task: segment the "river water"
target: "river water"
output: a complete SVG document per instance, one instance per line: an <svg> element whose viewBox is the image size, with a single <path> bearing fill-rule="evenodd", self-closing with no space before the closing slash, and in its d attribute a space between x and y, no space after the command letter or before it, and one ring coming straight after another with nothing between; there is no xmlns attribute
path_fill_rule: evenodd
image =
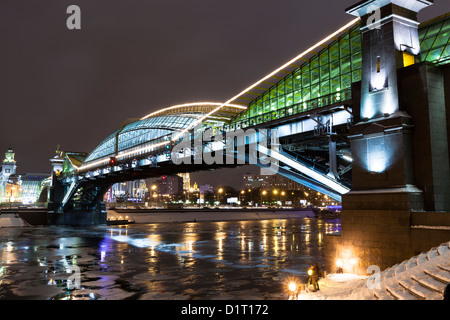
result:
<svg viewBox="0 0 450 320"><path fill-rule="evenodd" d="M46 300L53 299L90 299L113 300L135 299L152 300L228 299L237 300L276 300L287 299L286 286L288 279L295 278L305 282L307 269L311 264L318 263L323 268L324 234L340 231L340 221L300 218L289 220L240 221L153 224L121 226L105 226L86 228L57 227L9 228L0 228L0 299Z"/></svg>

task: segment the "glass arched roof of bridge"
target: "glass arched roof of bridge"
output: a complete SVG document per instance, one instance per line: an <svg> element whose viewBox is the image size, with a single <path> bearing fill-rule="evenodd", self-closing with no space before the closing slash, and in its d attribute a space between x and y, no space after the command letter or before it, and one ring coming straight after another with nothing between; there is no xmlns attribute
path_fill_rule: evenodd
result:
<svg viewBox="0 0 450 320"><path fill-rule="evenodd" d="M136 153L148 152L152 147L167 145L175 133L179 134L199 123L207 127L219 127L230 121L246 108L238 105L206 102L204 103L194 103L174 106L154 112L136 121L130 123L126 123L106 138L91 152L83 163L82 167L87 167L109 161L109 158L113 156L119 157L124 156L131 152ZM218 106L223 106L217 111Z"/></svg>

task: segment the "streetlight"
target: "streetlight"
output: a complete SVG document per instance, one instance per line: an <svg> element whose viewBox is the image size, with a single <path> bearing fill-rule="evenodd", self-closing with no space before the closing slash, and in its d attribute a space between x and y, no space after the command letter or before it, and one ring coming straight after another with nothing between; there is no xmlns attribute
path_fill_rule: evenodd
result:
<svg viewBox="0 0 450 320"><path fill-rule="evenodd" d="M224 191L224 189L223 188L219 188L218 190L219 196L218 195L219 205L221 205L221 195Z"/></svg>
<svg viewBox="0 0 450 320"><path fill-rule="evenodd" d="M273 193L275 197L275 200L277 206L278 204L278 191L279 190L275 189L274 188Z"/></svg>
<svg viewBox="0 0 450 320"><path fill-rule="evenodd" d="M263 190L261 194L261 205L263 205L263 195L264 197L267 193L267 191L266 190Z"/></svg>

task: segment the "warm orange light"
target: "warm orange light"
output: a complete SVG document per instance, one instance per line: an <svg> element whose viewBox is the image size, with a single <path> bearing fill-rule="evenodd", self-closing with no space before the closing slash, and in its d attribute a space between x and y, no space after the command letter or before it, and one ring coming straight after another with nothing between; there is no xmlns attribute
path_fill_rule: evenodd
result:
<svg viewBox="0 0 450 320"><path fill-rule="evenodd" d="M295 282L290 282L288 288L289 286L289 290L292 292L295 292L297 290L297 286Z"/></svg>

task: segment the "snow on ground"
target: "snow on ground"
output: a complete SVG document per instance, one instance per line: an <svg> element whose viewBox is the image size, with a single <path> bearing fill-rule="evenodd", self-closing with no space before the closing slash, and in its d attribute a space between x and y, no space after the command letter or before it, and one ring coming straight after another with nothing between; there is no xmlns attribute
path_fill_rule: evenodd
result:
<svg viewBox="0 0 450 320"><path fill-rule="evenodd" d="M31 226L17 215L13 214L6 214L4 213L0 215L0 228L5 227L22 227Z"/></svg>
<svg viewBox="0 0 450 320"><path fill-rule="evenodd" d="M312 292L312 288L308 287L306 291L302 291L298 296L298 300L345 300L349 299L354 300L358 300L358 294L354 293L365 286L368 276L360 276L353 274L345 273L343 274L328 274L327 277L319 280L319 290L315 292ZM359 298L363 299L365 298L361 297Z"/></svg>

